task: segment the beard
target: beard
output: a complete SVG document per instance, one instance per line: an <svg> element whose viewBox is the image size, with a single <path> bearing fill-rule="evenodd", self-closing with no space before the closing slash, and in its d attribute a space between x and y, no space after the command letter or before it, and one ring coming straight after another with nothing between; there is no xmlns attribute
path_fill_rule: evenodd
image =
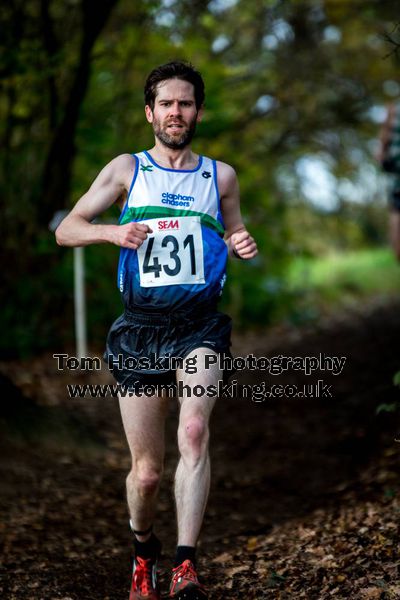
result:
<svg viewBox="0 0 400 600"><path fill-rule="evenodd" d="M182 121L178 122L182 125L182 130L179 134L178 132L172 135L168 134L165 127L163 130L159 120L154 119L153 124L153 130L155 135L162 144L171 149L175 150L182 149L188 145L189 145L192 140L196 130L196 117L185 127Z"/></svg>

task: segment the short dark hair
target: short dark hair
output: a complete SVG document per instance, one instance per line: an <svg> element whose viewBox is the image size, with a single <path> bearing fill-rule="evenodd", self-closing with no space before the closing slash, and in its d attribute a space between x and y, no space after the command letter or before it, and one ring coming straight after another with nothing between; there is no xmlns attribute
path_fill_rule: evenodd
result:
<svg viewBox="0 0 400 600"><path fill-rule="evenodd" d="M170 79L177 78L191 83L194 87L194 91L196 108L200 109L204 101L205 95L204 88L205 90L204 82L200 73L189 63L178 61L173 61L160 66L152 70L145 83L144 92L145 105L148 105L153 111L157 92L157 87L160 82Z"/></svg>

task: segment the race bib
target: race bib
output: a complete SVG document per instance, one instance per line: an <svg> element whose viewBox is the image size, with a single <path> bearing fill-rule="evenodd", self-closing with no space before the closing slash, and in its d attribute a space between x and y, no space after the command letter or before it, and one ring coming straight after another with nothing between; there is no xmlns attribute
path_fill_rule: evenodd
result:
<svg viewBox="0 0 400 600"><path fill-rule="evenodd" d="M137 250L141 287L155 287L168 285L189 284L200 284L205 283L204 274L203 247L202 234L199 216L187 216L185 217L177 217L146 220L142 222L148 225L153 231Z"/></svg>

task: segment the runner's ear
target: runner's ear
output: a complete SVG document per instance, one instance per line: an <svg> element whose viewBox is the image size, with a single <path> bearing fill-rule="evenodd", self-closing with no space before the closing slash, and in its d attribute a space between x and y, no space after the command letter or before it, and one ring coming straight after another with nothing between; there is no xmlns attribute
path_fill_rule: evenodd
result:
<svg viewBox="0 0 400 600"><path fill-rule="evenodd" d="M146 105L145 108L145 112L146 118L149 123L152 123L153 121L153 112L150 106L148 105Z"/></svg>
<svg viewBox="0 0 400 600"><path fill-rule="evenodd" d="M200 123L203 117L204 111L204 104L202 104L197 113L196 121L199 123Z"/></svg>

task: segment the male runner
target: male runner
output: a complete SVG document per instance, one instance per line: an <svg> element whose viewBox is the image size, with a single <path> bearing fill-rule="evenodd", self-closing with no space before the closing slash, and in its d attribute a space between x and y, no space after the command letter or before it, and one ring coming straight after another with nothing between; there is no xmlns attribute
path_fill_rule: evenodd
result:
<svg viewBox="0 0 400 600"><path fill-rule="evenodd" d="M236 174L230 165L195 154L191 149L191 140L203 114L204 84L200 74L190 65L178 61L159 66L150 73L145 86L145 114L154 131L155 145L148 151L120 155L105 166L92 185L57 229L56 235L58 244L69 246L108 242L121 246L118 280L126 311L112 326L108 336L105 357L114 367L114 377L131 392L120 400L122 419L132 457L132 468L127 478L127 495L135 552L130 600L160 599L156 573L157 558L160 552L160 542L152 531L157 495L164 460L164 427L168 399L159 394L148 397L142 395L143 385L182 382L178 436L180 458L175 477L178 543L169 593L170 598L200 600L208 597L197 577L195 551L209 491L210 467L208 451L209 421L216 394L197 396L190 391L216 385L223 376L216 361L206 367L206 357L229 353L231 323L229 317L216 311L216 305L224 284L227 255L249 260L257 254L256 244L242 223ZM114 203L118 203L122 211L119 225L92 224L91 220ZM185 359L176 365L171 364L170 357Z"/></svg>
<svg viewBox="0 0 400 600"><path fill-rule="evenodd" d="M390 174L389 207L390 205L389 226L389 237L396 259L400 262L400 102L398 101L391 104L387 107L387 115L380 132L380 145L377 157L384 171Z"/></svg>

